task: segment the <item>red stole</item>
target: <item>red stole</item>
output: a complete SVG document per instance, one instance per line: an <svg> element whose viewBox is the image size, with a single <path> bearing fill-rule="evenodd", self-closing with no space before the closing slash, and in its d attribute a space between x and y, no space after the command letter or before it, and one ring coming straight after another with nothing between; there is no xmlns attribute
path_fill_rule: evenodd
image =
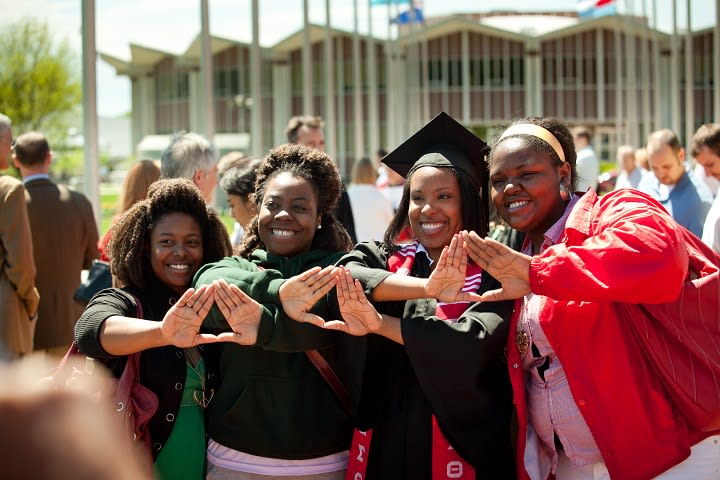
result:
<svg viewBox="0 0 720 480"><path fill-rule="evenodd" d="M444 436L434 415L432 419L432 480L453 479L475 479L475 472L473 467L461 457ZM350 450L348 466L345 480L363 480L365 477L373 429L363 432L356 429L354 433ZM410 275L419 244L416 242L405 245L388 259L388 271L401 275ZM469 306L469 302L460 302L450 303L438 302L435 315L440 318L449 322L455 322ZM462 291L477 291L481 281L481 268L472 262L468 262L465 284Z"/></svg>

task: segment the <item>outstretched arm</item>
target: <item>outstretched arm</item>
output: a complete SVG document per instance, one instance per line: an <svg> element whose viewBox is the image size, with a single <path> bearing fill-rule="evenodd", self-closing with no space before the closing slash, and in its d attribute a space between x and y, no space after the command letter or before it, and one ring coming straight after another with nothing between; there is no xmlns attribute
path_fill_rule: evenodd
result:
<svg viewBox="0 0 720 480"><path fill-rule="evenodd" d="M391 274L382 279L372 290L371 301L401 301L424 298L433 298L448 303L463 301L471 302L480 300L479 296L473 292L464 292L463 289L466 277L467 259L467 253L465 245L460 235L455 234L449 245L444 248L429 278L419 278L406 275Z"/></svg>
<svg viewBox="0 0 720 480"><path fill-rule="evenodd" d="M199 333L199 329L213 302L213 295L214 287L205 285L196 290L192 288L188 289L168 311L161 322L115 315L106 319L100 330L100 341L103 347L110 355L125 355L153 348L170 345L184 348L218 341L215 335Z"/></svg>
<svg viewBox="0 0 720 480"><path fill-rule="evenodd" d="M403 344L402 334L400 328L400 319L379 313L368 300L358 280L353 280L348 270L341 267L341 272L337 286L338 304L343 320L335 320L321 323L317 325L330 330L337 330L355 336L360 336L375 333L381 335L398 343Z"/></svg>

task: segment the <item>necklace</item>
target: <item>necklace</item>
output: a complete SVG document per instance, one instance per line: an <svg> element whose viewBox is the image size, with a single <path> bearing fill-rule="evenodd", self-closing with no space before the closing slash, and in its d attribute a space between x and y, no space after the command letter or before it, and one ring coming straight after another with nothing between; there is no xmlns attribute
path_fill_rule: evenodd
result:
<svg viewBox="0 0 720 480"><path fill-rule="evenodd" d="M192 393L193 400L197 405L203 409L207 408L207 407L214 396L214 389L206 390L206 374L205 369L201 367L200 363L201 359L201 355L196 346L191 348L184 348L183 353L187 363L190 367L198 376L200 383L200 389L195 388Z"/></svg>
<svg viewBox="0 0 720 480"><path fill-rule="evenodd" d="M528 305L530 293L523 298L523 304L519 320L515 339L518 350L521 356L525 356L529 349L532 340L531 337L531 332L529 322Z"/></svg>

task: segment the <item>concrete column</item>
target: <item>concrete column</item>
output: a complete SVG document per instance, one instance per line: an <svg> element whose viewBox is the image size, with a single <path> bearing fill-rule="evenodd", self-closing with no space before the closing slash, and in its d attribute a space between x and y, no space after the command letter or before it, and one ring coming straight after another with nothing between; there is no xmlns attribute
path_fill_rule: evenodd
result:
<svg viewBox="0 0 720 480"><path fill-rule="evenodd" d="M693 37L691 17L691 0L686 0L687 24L687 31L685 37L685 115L685 141L684 143L687 147L695 131L695 104L694 100L695 92L694 61L694 54ZM675 133L680 134L680 132Z"/></svg>
<svg viewBox="0 0 720 480"><path fill-rule="evenodd" d="M215 134L215 108L213 88L213 59L209 26L209 21L208 0L200 0L201 12L201 44L200 67L200 74L201 96L202 102L200 110L202 112L201 117L201 130L209 141L212 142Z"/></svg>
<svg viewBox="0 0 720 480"><path fill-rule="evenodd" d="M429 74L429 52L428 41L426 37L424 37L421 42L421 65L422 77L421 81L422 91L422 124L429 122L431 113L430 112L430 97Z"/></svg>
<svg viewBox="0 0 720 480"><path fill-rule="evenodd" d="M600 123L604 123L606 119L606 89L607 87L605 81L605 47L603 30L597 28L596 33L596 59L595 57L597 77L596 81L597 101L597 118Z"/></svg>
<svg viewBox="0 0 720 480"><path fill-rule="evenodd" d="M136 77L130 77L131 85L131 115L132 135L131 139L133 152L145 134L145 125L143 124L142 99L142 77Z"/></svg>
<svg viewBox="0 0 720 480"><path fill-rule="evenodd" d="M308 0L303 0L303 8L302 53L303 93L303 110L302 114L307 115L314 115L313 87L311 38L310 34L309 11Z"/></svg>
<svg viewBox="0 0 720 480"><path fill-rule="evenodd" d="M324 132L325 136L325 145L326 151L331 158L336 159L338 154L337 141L337 137L338 123L336 113L336 88L333 51L333 43L334 41L331 30L330 0L325 0L326 17L324 47L324 70L325 80L324 111L324 117L327 127Z"/></svg>
<svg viewBox="0 0 720 480"><path fill-rule="evenodd" d="M471 121L471 97L470 92L471 87L470 62L469 33L466 29L461 32L461 53L462 75L462 120L467 126Z"/></svg>
<svg viewBox="0 0 720 480"><path fill-rule="evenodd" d="M626 45L625 51L626 71L627 73L625 81L626 90L627 122L626 128L628 143L634 145L639 143L638 112L637 64L637 51L636 44L637 38L634 32L625 24L628 29L625 33Z"/></svg>
<svg viewBox="0 0 720 480"><path fill-rule="evenodd" d="M251 4L252 28L252 41L250 55L250 90L252 102L251 121L251 151L253 156L262 157L264 153L265 149L263 134L263 112L261 51L259 41L259 0L252 0Z"/></svg>
<svg viewBox="0 0 720 480"><path fill-rule="evenodd" d="M366 53L367 92L367 123L369 151L368 154L370 158L374 158L375 154L381 146L379 130L380 126L380 120L378 110L377 66L376 43L372 31L372 10L368 1L368 33L366 45L367 55Z"/></svg>
<svg viewBox="0 0 720 480"><path fill-rule="evenodd" d="M503 73L504 71L502 91L503 101L503 114L506 119L512 117L511 110L511 104L510 91L511 87L510 82L510 50L509 41L506 39L502 39L502 51Z"/></svg>
<svg viewBox="0 0 720 480"><path fill-rule="evenodd" d="M678 53L679 47L677 25L677 9L676 0L672 0L672 32L671 41L670 70L671 80L670 85L671 115L672 123L671 128L676 134L680 135L681 122L682 114L680 106L680 82Z"/></svg>
<svg viewBox="0 0 720 480"><path fill-rule="evenodd" d="M194 132L204 133L203 123L204 121L204 114L203 105L204 97L202 93L201 83L201 79L198 71L190 71L188 75L189 94L188 105L189 129Z"/></svg>
<svg viewBox="0 0 720 480"><path fill-rule="evenodd" d="M274 132L273 145L280 145L286 143L285 129L291 116L292 90L292 77L290 65L286 63L279 63L272 66L273 104L273 128Z"/></svg>
<svg viewBox="0 0 720 480"><path fill-rule="evenodd" d="M642 117L642 129L640 133L640 142L642 142L652 130L651 99L650 65L651 49L649 23L646 23L641 36L641 71L640 78L641 97L642 103L641 107ZM646 0L642 0L642 16L648 20L647 11Z"/></svg>
<svg viewBox="0 0 720 480"><path fill-rule="evenodd" d="M440 38L441 44L441 54L442 88L442 109L447 112L449 111L449 44L447 35Z"/></svg>
<svg viewBox="0 0 720 480"><path fill-rule="evenodd" d="M95 0L82 0L82 28L83 90L83 110L84 124L83 128L84 140L84 191L93 207L96 226L99 226L101 217L99 187L99 159L97 103L96 68L97 57L95 31Z"/></svg>
<svg viewBox="0 0 720 480"><path fill-rule="evenodd" d="M662 101L663 98L667 99L667 96L663 96L661 92L664 92L661 87L666 77L661 74L661 61L659 47L657 16L657 0L652 0L653 19L652 32L652 52L653 72L652 77L655 81L653 82L653 127L651 131L661 128L662 122L662 105L668 103Z"/></svg>
<svg viewBox="0 0 720 480"><path fill-rule="evenodd" d="M338 140L338 153L335 159L341 174L344 178L348 174L347 161L347 154L348 150L347 146L346 121L345 98L346 98L345 89L345 77L344 64L345 64L343 43L342 40L338 42L336 52L336 58L337 90L338 97L337 102L337 120L336 128Z"/></svg>
<svg viewBox="0 0 720 480"><path fill-rule="evenodd" d="M362 65L360 55L360 36L358 26L358 0L354 0L354 30L352 40L353 76L353 106L354 140L354 161L365 155L364 129L363 91L362 90Z"/></svg>

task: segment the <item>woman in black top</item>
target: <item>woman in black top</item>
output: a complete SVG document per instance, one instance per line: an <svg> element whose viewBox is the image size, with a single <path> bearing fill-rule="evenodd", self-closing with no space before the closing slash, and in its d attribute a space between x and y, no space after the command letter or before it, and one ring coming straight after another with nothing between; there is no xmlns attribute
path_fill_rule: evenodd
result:
<svg viewBox="0 0 720 480"><path fill-rule="evenodd" d="M75 326L75 340L83 353L106 364L115 376L119 376L125 366L127 355L141 351L140 378L142 384L152 390L159 398L159 408L149 423L156 475L161 478L204 478L205 443L203 409L212 398L214 378L209 346L200 352L197 345L218 341L218 336L198 333L201 323L214 301L214 284L196 289L189 288L193 275L205 263L218 260L231 253L227 231L215 212L207 208L200 192L190 181L183 179L159 180L149 188L148 198L135 204L114 226L110 247L111 269L124 287L102 290L93 298ZM144 314L138 315L138 300ZM222 339L234 340L230 334Z"/></svg>

